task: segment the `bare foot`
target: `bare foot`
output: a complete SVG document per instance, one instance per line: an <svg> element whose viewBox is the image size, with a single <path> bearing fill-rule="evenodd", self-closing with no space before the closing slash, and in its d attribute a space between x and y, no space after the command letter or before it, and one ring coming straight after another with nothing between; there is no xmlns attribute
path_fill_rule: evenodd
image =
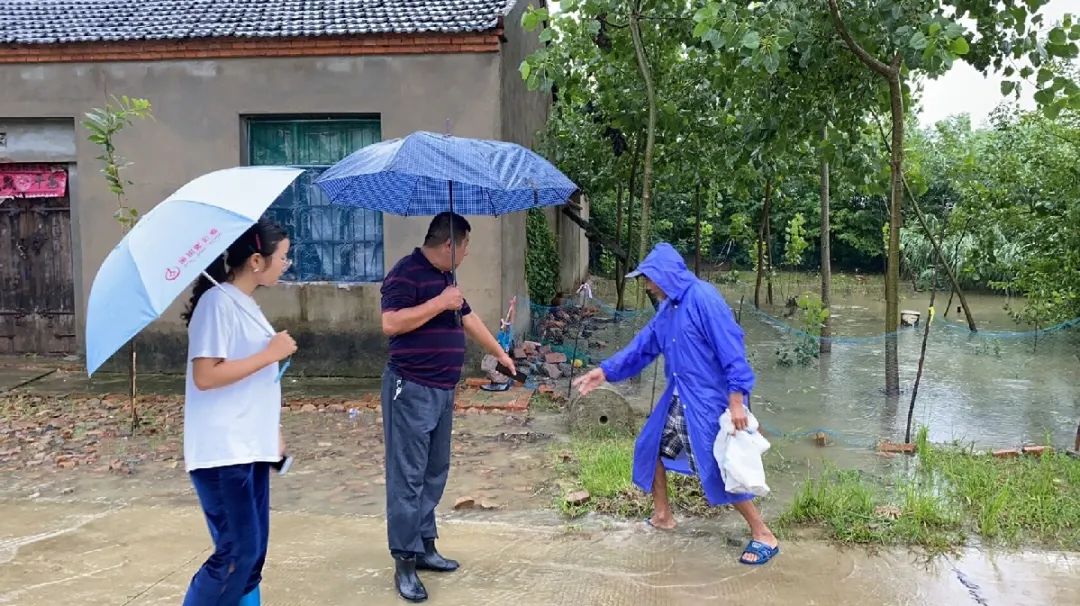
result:
<svg viewBox="0 0 1080 606"><path fill-rule="evenodd" d="M666 516L661 516L654 514L653 516L646 520L648 526L659 530L670 531L676 528L677 524L673 516L669 514Z"/></svg>
<svg viewBox="0 0 1080 606"><path fill-rule="evenodd" d="M752 534L752 540L762 543L772 548L778 547L779 541L771 531L766 531L768 532ZM758 561L758 555L748 551L742 554L741 559L748 563L754 563Z"/></svg>

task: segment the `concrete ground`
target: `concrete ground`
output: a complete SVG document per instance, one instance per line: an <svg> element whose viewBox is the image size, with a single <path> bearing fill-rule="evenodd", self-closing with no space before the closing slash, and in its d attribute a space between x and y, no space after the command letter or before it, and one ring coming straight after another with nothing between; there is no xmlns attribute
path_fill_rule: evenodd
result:
<svg viewBox="0 0 1080 606"><path fill-rule="evenodd" d="M503 517L484 520L454 520L443 525L442 551L461 560L464 568L450 575L424 574L433 605L581 606L585 605L816 604L865 606L875 604L983 604L1072 604L1080 593L1080 555L1058 553L1012 553L995 557L974 552L927 564L905 551L885 551L873 556L860 549L843 550L815 541L788 542L777 560L757 569L735 563L739 547L700 533L659 534L631 526L589 524L581 528L531 524L524 518ZM23 606L180 604L188 580L208 554L209 538L197 507L118 505L21 499L0 502L0 603ZM392 588L382 519L275 512L262 596L267 606L392 605L402 603Z"/></svg>
<svg viewBox="0 0 1080 606"><path fill-rule="evenodd" d="M544 419L510 414L466 416L459 420L453 477L446 501L465 495L494 500L495 511L449 512L442 524L441 550L462 561L463 569L450 575L423 574L433 604L471 606L684 606L707 604L788 605L1016 605L1075 604L1080 591L1080 552L1027 551L992 554L969 548L957 556L927 562L909 551L848 549L810 540L784 542L780 557L762 568L737 564L740 547L730 537L742 535L735 519L695 521L670 534L598 518L566 524L549 510L552 496L547 466L554 432ZM19 364L0 364L0 390L54 398L7 420L7 452L0 455L0 606L179 605L191 575L209 554L210 541L195 498L176 460L178 434L168 423L169 401L145 404L142 413L151 418L136 441L115 432L127 418L121 410L70 399L68 394L122 391L122 376L89 383L79 370L20 359ZM286 415L286 431L301 464L275 490L270 551L262 590L265 606L403 604L392 587L392 568L385 545L381 489L378 456L356 457L357 453L377 448L377 416L368 410L357 417L330 412ZM323 396L361 391L354 383L305 380L288 389ZM176 377L144 383L144 390L176 393ZM68 468L58 457L93 454L95 465Z"/></svg>

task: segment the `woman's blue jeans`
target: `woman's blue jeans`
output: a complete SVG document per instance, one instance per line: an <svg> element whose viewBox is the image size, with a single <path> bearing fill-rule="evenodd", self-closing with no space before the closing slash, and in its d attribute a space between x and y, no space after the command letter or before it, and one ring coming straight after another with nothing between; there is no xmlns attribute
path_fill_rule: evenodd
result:
<svg viewBox="0 0 1080 606"><path fill-rule="evenodd" d="M215 550L193 577L182 606L236 606L241 603L241 598L257 590L268 547L269 521L269 464L262 462L194 470L190 474L207 522Z"/></svg>

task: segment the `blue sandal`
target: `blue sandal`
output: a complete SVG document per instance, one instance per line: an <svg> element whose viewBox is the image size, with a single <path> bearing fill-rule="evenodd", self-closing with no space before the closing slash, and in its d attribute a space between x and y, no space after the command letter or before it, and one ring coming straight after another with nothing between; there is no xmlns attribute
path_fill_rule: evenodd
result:
<svg viewBox="0 0 1080 606"><path fill-rule="evenodd" d="M778 554L780 550L779 545L775 547L771 547L765 544L755 540L751 540L748 544L739 560L740 563L753 566L765 564ZM754 562L746 559L747 554L752 554L758 557Z"/></svg>
<svg viewBox="0 0 1080 606"><path fill-rule="evenodd" d="M652 522L650 517L646 517L643 521L647 529L662 532L672 532L675 528L663 528L655 526Z"/></svg>

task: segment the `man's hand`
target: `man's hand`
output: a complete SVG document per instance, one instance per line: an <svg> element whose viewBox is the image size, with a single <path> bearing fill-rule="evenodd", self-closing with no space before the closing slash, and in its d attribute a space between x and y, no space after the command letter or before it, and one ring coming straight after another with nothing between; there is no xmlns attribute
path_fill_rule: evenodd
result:
<svg viewBox="0 0 1080 606"><path fill-rule="evenodd" d="M282 430L279 426L279 457L284 457L286 452L286 445Z"/></svg>
<svg viewBox="0 0 1080 606"><path fill-rule="evenodd" d="M500 364L504 366L512 372L515 376L517 373L516 365L510 355L504 351L500 355L496 356L496 361Z"/></svg>
<svg viewBox="0 0 1080 606"><path fill-rule="evenodd" d="M602 368L597 367L573 381L573 386L577 388L579 392L582 396L586 395L601 385L606 381L606 376Z"/></svg>
<svg viewBox="0 0 1080 606"><path fill-rule="evenodd" d="M443 310L460 310L464 304L464 298L459 288L455 285L448 285L439 296L440 305Z"/></svg>
<svg viewBox="0 0 1080 606"><path fill-rule="evenodd" d="M729 395L729 405L728 410L731 416L732 422L736 431L741 431L746 429L748 425L748 418L746 409L743 401L743 397L742 393L734 393Z"/></svg>

